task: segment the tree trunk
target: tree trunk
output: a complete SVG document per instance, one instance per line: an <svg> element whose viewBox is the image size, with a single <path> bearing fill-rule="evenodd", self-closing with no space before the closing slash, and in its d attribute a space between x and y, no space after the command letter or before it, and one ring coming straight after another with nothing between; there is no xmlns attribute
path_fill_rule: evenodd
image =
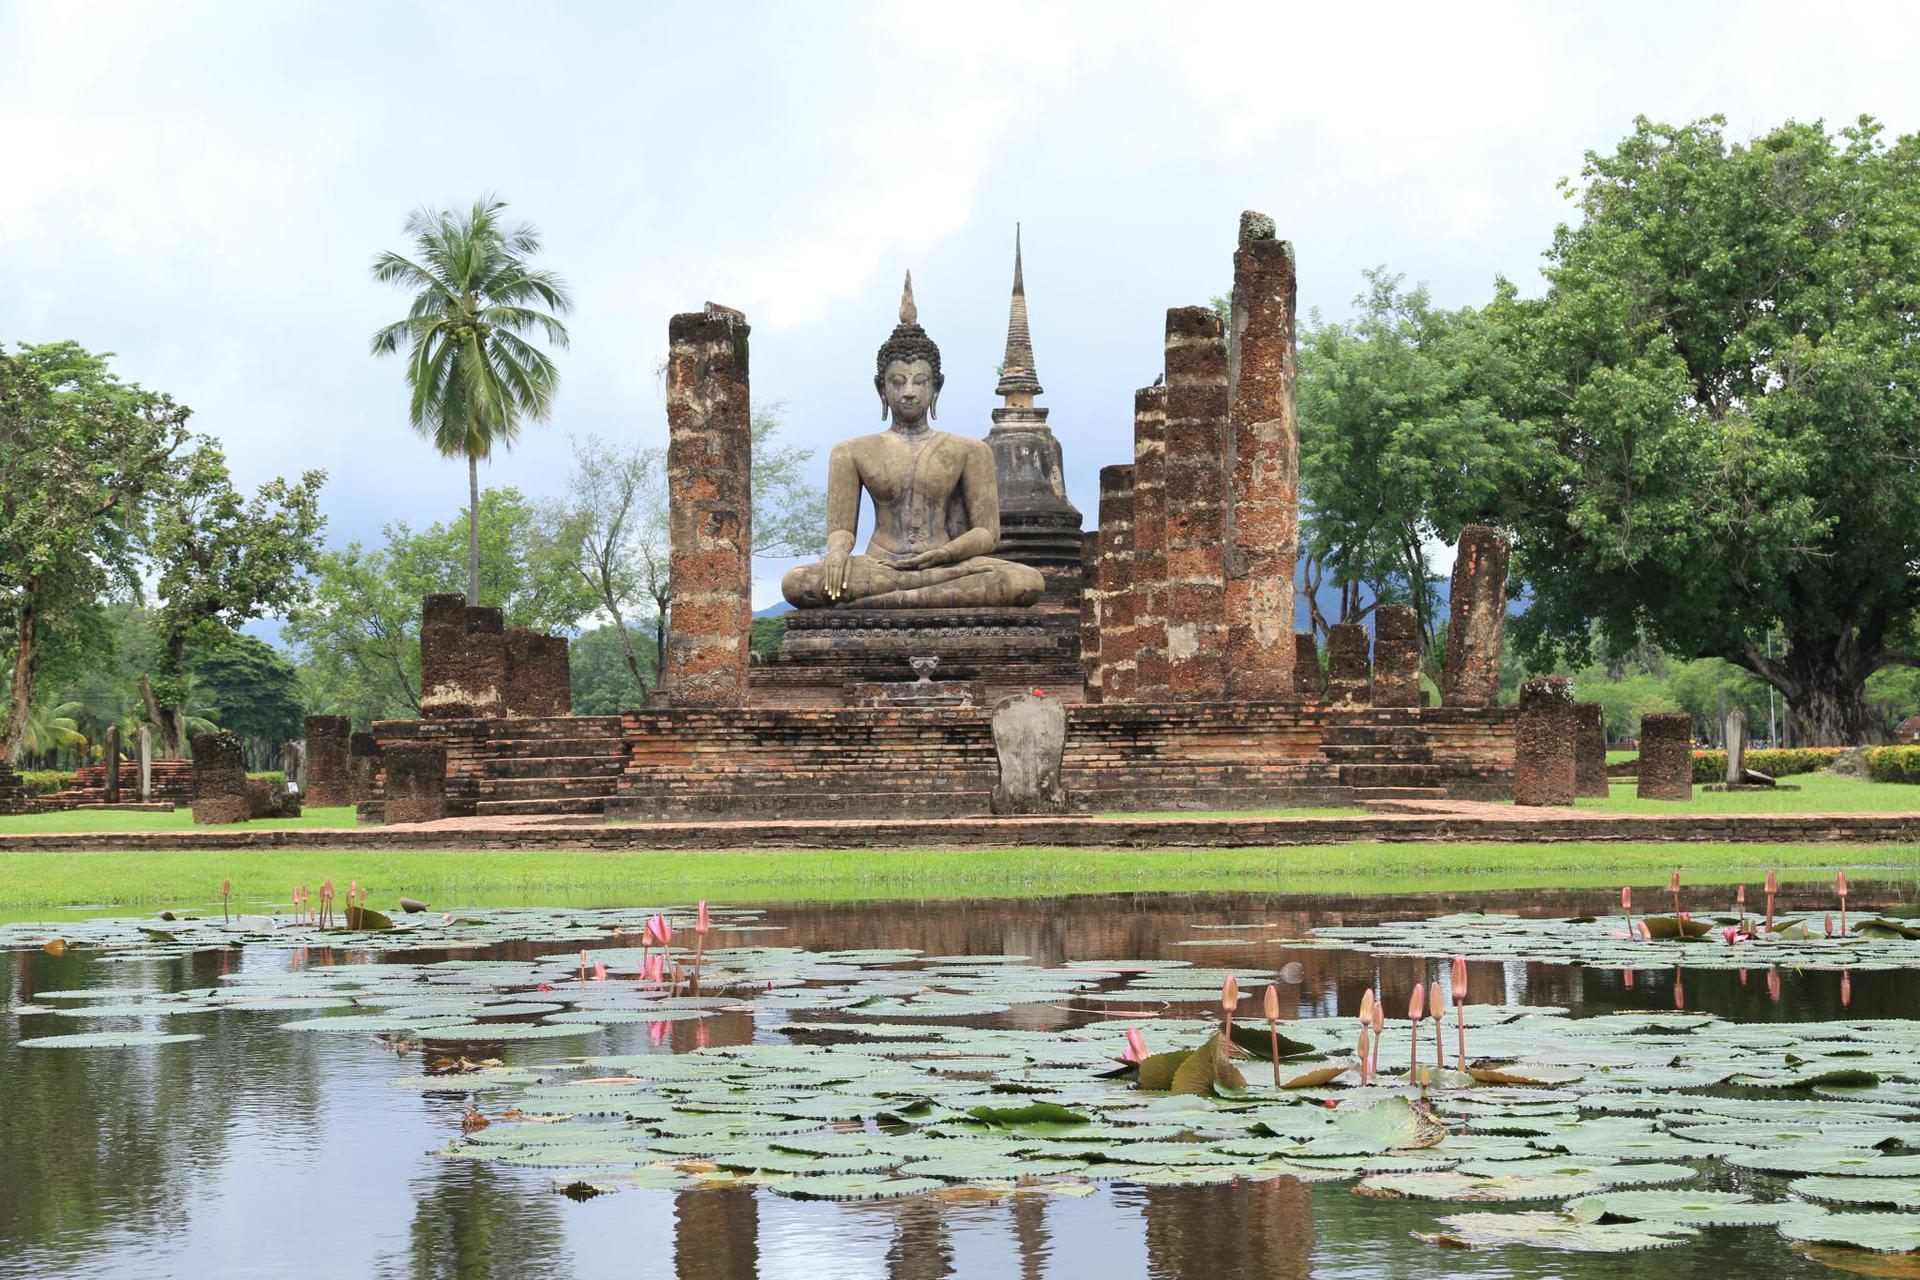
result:
<svg viewBox="0 0 1920 1280"><path fill-rule="evenodd" d="M470 489L469 530L469 578L467 600L469 606L477 607L480 603L479 574L480 570L479 517L480 493L477 468L478 457L470 453L468 457Z"/></svg>
<svg viewBox="0 0 1920 1280"><path fill-rule="evenodd" d="M28 581L17 623L17 647L10 686L11 703L4 736L0 738L0 759L11 765L19 765L27 721L31 711L33 689L38 666L36 581Z"/></svg>
<svg viewBox="0 0 1920 1280"><path fill-rule="evenodd" d="M1821 746L1853 746L1867 743L1871 724L1865 701L1865 683L1876 667L1881 651L1864 649L1853 632L1837 636L1789 636L1786 652L1780 658L1769 658L1750 646L1737 661L1777 689L1785 699L1789 713L1784 735L1790 745Z"/></svg>

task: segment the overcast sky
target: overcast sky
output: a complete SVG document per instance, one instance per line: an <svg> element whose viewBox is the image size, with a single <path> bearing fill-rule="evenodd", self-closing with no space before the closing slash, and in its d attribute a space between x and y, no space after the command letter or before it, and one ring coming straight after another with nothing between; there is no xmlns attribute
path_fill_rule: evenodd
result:
<svg viewBox="0 0 1920 1280"><path fill-rule="evenodd" d="M400 247L407 210L496 192L546 232L546 262L569 277L578 300L555 418L483 472L483 482L554 495L565 486L571 433L664 440L659 363L669 315L713 299L745 310L753 327L755 401L785 400L789 438L819 448L878 425L871 358L894 323L902 269L913 269L922 322L942 347L947 378L938 425L984 435L1004 336L1014 222L1023 222L1034 347L1074 498L1093 524L1098 466L1130 458L1131 394L1159 371L1163 310L1225 292L1239 211L1266 210L1298 249L1302 305L1340 316L1375 263L1427 282L1442 305L1482 303L1499 273L1536 289L1539 257L1567 206L1555 184L1646 116L1675 122L1720 112L1741 137L1788 119L1878 117L1897 133L1920 129L1920 8L1793 4L1285 5L759 5L272 3L132 4L0 0L0 343L70 339L118 353L121 373L193 406L195 427L221 437L243 483L320 466L331 540L376 539L385 522L449 520L465 505L465 476L408 431L400 363L367 356L368 333L404 312L404 297L369 280L374 253ZM778 564L759 569L758 604L777 598Z"/></svg>

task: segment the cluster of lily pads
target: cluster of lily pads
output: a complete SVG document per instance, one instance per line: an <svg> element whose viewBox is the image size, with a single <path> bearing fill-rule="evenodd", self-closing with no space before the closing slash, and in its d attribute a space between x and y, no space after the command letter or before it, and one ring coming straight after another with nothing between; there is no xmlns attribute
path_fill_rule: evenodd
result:
<svg viewBox="0 0 1920 1280"><path fill-rule="evenodd" d="M122 1024L233 1010L282 1013L288 1033L356 1032L445 1049L463 1071L406 1076L395 1086L472 1096L470 1123L439 1155L542 1169L569 1195L744 1183L796 1198L867 1200L926 1194L1083 1195L1104 1182L1173 1187L1259 1179L1349 1180L1361 1196L1530 1208L1444 1216L1428 1238L1447 1245L1527 1244L1602 1252L1669 1246L1712 1226L1768 1226L1795 1241L1901 1253L1920 1242L1920 1020L1868 1020L1747 1026L1702 1014L1625 1013L1573 1019L1565 1009L1466 1003L1471 1058L1434 1067L1406 1024L1387 1023L1363 1085L1343 1020L1232 1025L1174 1014L1180 1005L1250 1002L1295 974L1199 967L1180 960L1087 960L1040 967L1019 956L927 956L911 949L824 951L745 944L768 923L755 911L713 909L710 934L670 946L677 977L645 977L642 912L528 910L398 918L392 927L352 933L271 917L0 927L0 947L63 945L110 960L244 947L297 947L295 968L242 968L212 988L173 992L132 985L41 992L20 1013L35 1029L66 1019ZM1708 961L1732 945L1613 939L1607 923L1456 916L1315 933L1314 944L1396 953L1605 963L1616 948L1640 966ZM497 1043L584 1037L621 1022L653 1027L657 1050L472 1067ZM1845 950L1855 963L1889 967L1920 961L1920 945L1898 938L1748 943L1782 956ZM665 1053L662 1029L723 1014L748 1014L780 1036ZM108 1029L29 1036L23 1047L56 1049L198 1038L192 1031ZM506 941L554 943L555 953L528 959L447 958L439 952ZM1053 1005L1062 1030L989 1026L993 1014ZM1783 1176L1722 1187L1729 1170Z"/></svg>

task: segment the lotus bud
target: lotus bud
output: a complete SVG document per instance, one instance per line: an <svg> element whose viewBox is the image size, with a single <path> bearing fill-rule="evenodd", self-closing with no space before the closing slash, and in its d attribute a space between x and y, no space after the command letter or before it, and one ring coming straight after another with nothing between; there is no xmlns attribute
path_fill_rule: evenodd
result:
<svg viewBox="0 0 1920 1280"><path fill-rule="evenodd" d="M1122 1061L1137 1064L1144 1061L1149 1055L1144 1037L1138 1028L1128 1028L1125 1034L1126 1047L1122 1054Z"/></svg>
<svg viewBox="0 0 1920 1280"><path fill-rule="evenodd" d="M1456 1004L1464 1004L1468 996L1468 968L1465 956L1456 956L1452 962L1451 982L1453 999Z"/></svg>
<svg viewBox="0 0 1920 1280"><path fill-rule="evenodd" d="M1372 1011L1371 1024L1377 1038L1384 1029L1385 1022L1384 1003L1376 1002Z"/></svg>
<svg viewBox="0 0 1920 1280"><path fill-rule="evenodd" d="M1766 875L1765 882L1765 893L1769 896L1777 895L1778 887L1777 874L1774 870L1769 870Z"/></svg>
<svg viewBox="0 0 1920 1280"><path fill-rule="evenodd" d="M1428 1016L1437 1021L1441 1018L1442 1012L1444 1007L1442 994L1437 981L1428 988Z"/></svg>
<svg viewBox="0 0 1920 1280"><path fill-rule="evenodd" d="M1736 897L1735 902L1738 907L1744 909L1746 902L1746 895L1744 883L1736 887Z"/></svg>
<svg viewBox="0 0 1920 1280"><path fill-rule="evenodd" d="M1842 870L1837 873L1836 880L1836 892L1838 897L1844 900L1848 895L1848 885L1846 873Z"/></svg>
<svg viewBox="0 0 1920 1280"><path fill-rule="evenodd" d="M708 932L710 927L708 905L707 900L700 900L697 904L696 913L695 932L700 935L704 935Z"/></svg>
<svg viewBox="0 0 1920 1280"><path fill-rule="evenodd" d="M1621 904L1623 911L1630 912L1632 908L1631 894L1631 890L1630 886L1623 886L1621 890Z"/></svg>
<svg viewBox="0 0 1920 1280"><path fill-rule="evenodd" d="M1363 994L1359 1010L1359 1020L1364 1025L1371 1022L1375 1000L1373 989L1369 986Z"/></svg>
<svg viewBox="0 0 1920 1280"><path fill-rule="evenodd" d="M1851 1000L1851 991L1850 974L1843 969L1840 978L1840 1002L1844 1008L1849 1007Z"/></svg>
<svg viewBox="0 0 1920 1280"><path fill-rule="evenodd" d="M1424 1015L1425 1005L1425 983L1416 983L1411 996L1408 1013L1410 1019L1417 1021Z"/></svg>
<svg viewBox="0 0 1920 1280"><path fill-rule="evenodd" d="M1824 918L1824 931L1826 936L1830 938L1834 935L1834 923L1832 913L1827 913Z"/></svg>
<svg viewBox="0 0 1920 1280"><path fill-rule="evenodd" d="M1681 886L1680 870L1676 869L1672 871L1670 878L1670 892L1678 893Z"/></svg>
<svg viewBox="0 0 1920 1280"><path fill-rule="evenodd" d="M1269 984L1266 988L1263 997L1263 1012L1265 1019L1270 1023L1276 1023L1280 1017L1280 1008L1276 985Z"/></svg>
<svg viewBox="0 0 1920 1280"><path fill-rule="evenodd" d="M1230 975L1223 981L1221 991L1221 1004L1223 1011L1230 1016L1235 1012L1240 998L1237 977Z"/></svg>
<svg viewBox="0 0 1920 1280"><path fill-rule="evenodd" d="M605 981L607 977L606 965L602 962L596 962L593 966L593 978L597 981Z"/></svg>

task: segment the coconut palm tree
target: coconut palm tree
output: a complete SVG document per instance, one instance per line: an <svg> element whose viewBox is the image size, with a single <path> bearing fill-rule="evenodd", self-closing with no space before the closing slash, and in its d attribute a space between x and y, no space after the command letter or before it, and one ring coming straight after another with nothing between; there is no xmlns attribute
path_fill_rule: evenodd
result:
<svg viewBox="0 0 1920 1280"><path fill-rule="evenodd" d="M522 421L548 419L559 374L551 358L528 338L539 330L556 349L567 346L568 332L558 317L571 310L571 296L559 274L529 265L541 248L540 233L532 223L503 221L504 202L487 195L463 213L422 207L410 213L404 228L413 241L412 257L390 251L379 255L371 268L375 281L409 288L414 294L408 317L378 329L370 341L375 356L394 354L404 340L408 345L409 422L446 457L466 456L469 472L469 604L479 604L479 461L490 456L495 446L512 447Z"/></svg>
<svg viewBox="0 0 1920 1280"><path fill-rule="evenodd" d="M20 747L24 756L46 757L64 748L85 746L89 740L79 727L77 718L85 709L82 703L73 700L53 706L37 700L30 709L23 728Z"/></svg>

